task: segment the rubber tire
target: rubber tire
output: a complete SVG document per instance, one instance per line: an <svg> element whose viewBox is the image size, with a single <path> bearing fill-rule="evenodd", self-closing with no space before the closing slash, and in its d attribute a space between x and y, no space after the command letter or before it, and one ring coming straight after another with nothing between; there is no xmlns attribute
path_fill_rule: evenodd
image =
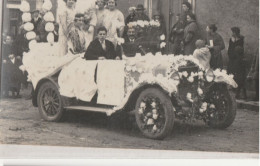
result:
<svg viewBox="0 0 260 166"><path fill-rule="evenodd" d="M169 97L161 90L157 88L147 88L141 92L136 102L135 108L135 112L136 122L139 129L142 133L145 136L152 139L156 139L160 140L163 139L171 133L173 128L174 122L174 108ZM138 110L142 101L142 99L146 96L154 96L159 98L161 102L164 107L166 118L165 126L164 126L163 130L160 134L156 135L151 134L144 132L143 131L140 126L141 126L141 122L139 122L138 117Z"/></svg>
<svg viewBox="0 0 260 166"><path fill-rule="evenodd" d="M62 99L58 90L58 89L52 82L48 81L48 82L43 83L39 89L37 97L38 109L41 116L44 120L51 122L57 122L61 120L63 113L63 106ZM58 97L60 102L59 103L58 113L54 116L48 116L42 107L43 107L42 104L41 100L42 100L43 95L46 90L50 88L53 89L56 93Z"/></svg>
<svg viewBox="0 0 260 166"><path fill-rule="evenodd" d="M237 107L236 102L234 95L233 96L229 90L228 90L226 85L225 85L218 89L225 95L223 96L226 96L228 100L228 105L229 109L228 110L227 115L224 120L218 123L219 122L209 121L208 125L213 128L220 129L224 129L228 127L232 124L234 120L236 115L236 111Z"/></svg>

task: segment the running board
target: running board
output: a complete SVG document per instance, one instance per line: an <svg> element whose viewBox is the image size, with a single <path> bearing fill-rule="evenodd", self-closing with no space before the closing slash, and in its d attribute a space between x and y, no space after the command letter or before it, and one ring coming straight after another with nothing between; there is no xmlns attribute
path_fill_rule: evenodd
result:
<svg viewBox="0 0 260 166"><path fill-rule="evenodd" d="M64 109L75 110L89 111L96 112L106 113L108 115L106 116L111 116L112 114L116 112L117 111L112 108L97 107L85 106L66 106L68 107L64 107Z"/></svg>

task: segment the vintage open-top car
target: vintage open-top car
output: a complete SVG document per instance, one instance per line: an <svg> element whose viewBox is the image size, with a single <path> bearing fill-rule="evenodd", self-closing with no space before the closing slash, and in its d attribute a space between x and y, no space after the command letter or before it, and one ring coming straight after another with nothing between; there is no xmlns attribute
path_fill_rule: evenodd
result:
<svg viewBox="0 0 260 166"><path fill-rule="evenodd" d="M36 49L24 54L23 62L28 72L34 88L33 105L39 108L40 116L47 121L59 121L65 110L83 110L101 112L105 112L108 116L119 111L134 111L137 124L140 130L146 137L154 139L164 139L172 130L175 119L187 120L202 120L211 127L223 129L229 127L235 119L236 111L236 103L229 89L237 86L232 76L227 74L224 70L206 70L200 65L199 61L191 56L185 56L181 55L177 56L156 54L157 55L148 54L145 56L138 56L121 60L98 60L88 61L80 57L80 55L67 55L63 57L58 57L53 55L37 56L40 50Z"/></svg>

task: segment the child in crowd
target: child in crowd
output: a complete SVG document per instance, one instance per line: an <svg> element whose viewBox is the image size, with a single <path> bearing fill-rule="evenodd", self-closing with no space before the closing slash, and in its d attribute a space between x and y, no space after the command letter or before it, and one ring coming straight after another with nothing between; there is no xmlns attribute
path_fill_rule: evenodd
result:
<svg viewBox="0 0 260 166"><path fill-rule="evenodd" d="M206 70L208 70L210 67L210 63L211 55L209 50L206 46L204 41L202 40L197 40L195 44L196 46L196 48L193 54L194 58L198 59L200 63L205 69Z"/></svg>

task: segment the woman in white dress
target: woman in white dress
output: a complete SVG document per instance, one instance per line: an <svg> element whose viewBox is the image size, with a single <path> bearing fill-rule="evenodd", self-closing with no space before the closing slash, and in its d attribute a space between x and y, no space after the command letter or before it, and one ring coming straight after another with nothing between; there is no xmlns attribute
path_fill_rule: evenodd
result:
<svg viewBox="0 0 260 166"><path fill-rule="evenodd" d="M64 0L65 4L66 2L66 7L58 14L59 32L59 38L58 42L59 48L58 46L59 52L59 56L63 56L67 54L68 52L68 35L67 37L68 31L68 26L72 23L73 23L76 13L75 7L77 0Z"/></svg>
<svg viewBox="0 0 260 166"><path fill-rule="evenodd" d="M107 39L110 40L116 47L117 42L116 37L120 37L123 35L124 27L124 16L121 11L120 11L117 9L116 8L117 5L116 0L108 0L107 5L108 9L109 9L107 13L104 18L103 23L107 30L108 30L107 35Z"/></svg>
<svg viewBox="0 0 260 166"><path fill-rule="evenodd" d="M96 27L98 28L105 25L103 25L104 18L106 15L108 11L109 10L105 8L105 6L106 4L104 0L97 0L96 3L96 5L99 7L96 9L97 23Z"/></svg>

